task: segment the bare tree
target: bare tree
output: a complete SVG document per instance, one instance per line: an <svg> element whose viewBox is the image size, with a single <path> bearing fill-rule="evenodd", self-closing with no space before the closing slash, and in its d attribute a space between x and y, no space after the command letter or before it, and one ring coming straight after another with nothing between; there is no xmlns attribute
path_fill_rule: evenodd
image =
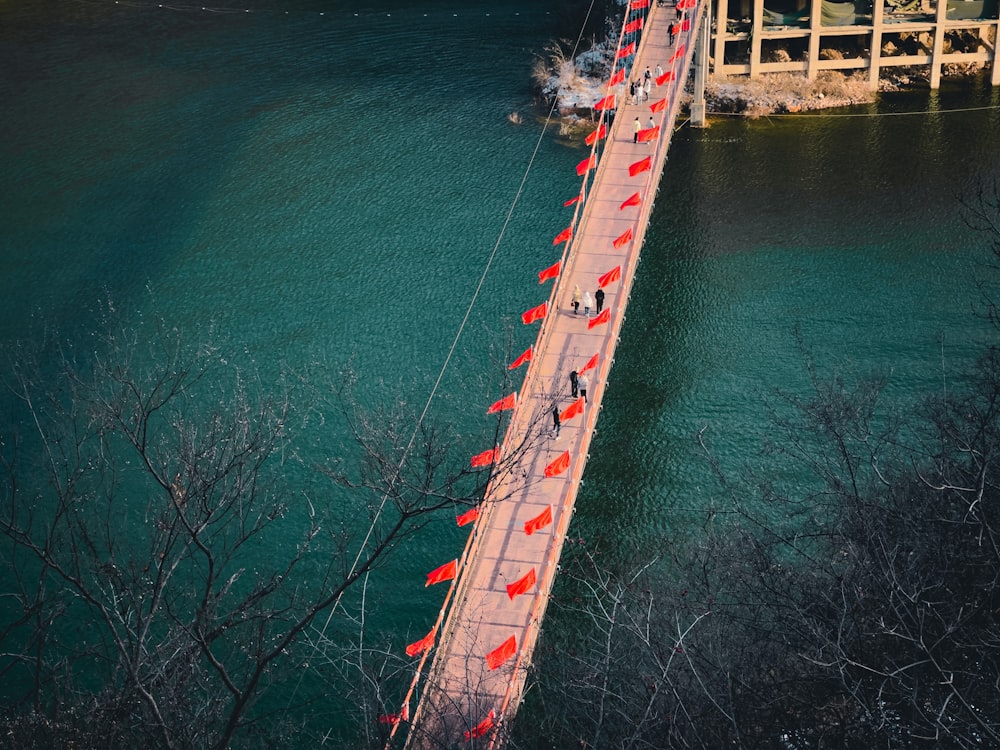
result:
<svg viewBox="0 0 1000 750"><path fill-rule="evenodd" d="M112 322L84 353L63 344L40 359L25 348L12 353L6 386L11 397L0 434L4 585L1 614L4 743L21 748L54 746L200 748L267 743L277 732L304 732L300 710L317 696L300 687L310 654L334 637L328 627L333 616L355 627L346 600L391 551L438 509L476 501L487 475L450 459L453 435L424 423L407 446L400 414L370 416L348 407L349 397L342 390L329 399L303 379L285 375L271 388L229 362L211 344L186 345L183 336L158 322L129 330ZM302 436L333 406L352 428L361 459L350 466L338 458L311 456Z"/></svg>

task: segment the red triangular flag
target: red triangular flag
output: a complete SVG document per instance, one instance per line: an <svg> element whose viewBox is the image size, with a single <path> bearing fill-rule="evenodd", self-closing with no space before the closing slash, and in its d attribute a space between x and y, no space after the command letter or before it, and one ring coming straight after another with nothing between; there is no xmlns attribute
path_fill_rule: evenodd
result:
<svg viewBox="0 0 1000 750"><path fill-rule="evenodd" d="M564 422L578 415L583 413L585 401L583 397L580 397L575 401L560 414L560 421Z"/></svg>
<svg viewBox="0 0 1000 750"><path fill-rule="evenodd" d="M625 70L623 66L617 70L612 76L609 80L609 86L612 87L618 84L623 82L625 78Z"/></svg>
<svg viewBox="0 0 1000 750"><path fill-rule="evenodd" d="M634 176L650 169L651 169L651 157L647 156L647 157L630 165L629 170L630 176Z"/></svg>
<svg viewBox="0 0 1000 750"><path fill-rule="evenodd" d="M506 585L508 596L512 601L518 594L523 594L532 586L536 583L536 574L533 567L527 574L513 583Z"/></svg>
<svg viewBox="0 0 1000 750"><path fill-rule="evenodd" d="M553 241L553 245L557 245L563 242L569 241L572 237L573 229L571 225L565 229L555 237Z"/></svg>
<svg viewBox="0 0 1000 750"><path fill-rule="evenodd" d="M627 34L636 32L642 29L643 25L643 19L644 18L640 17L629 23L624 26L623 32Z"/></svg>
<svg viewBox="0 0 1000 750"><path fill-rule="evenodd" d="M671 62L676 59L683 58L686 49L684 44L680 44L676 49L671 58Z"/></svg>
<svg viewBox="0 0 1000 750"><path fill-rule="evenodd" d="M401 721L408 721L409 717L408 704L404 704L403 708L399 714L384 714L379 716L378 719L379 723L395 725Z"/></svg>
<svg viewBox="0 0 1000 750"><path fill-rule="evenodd" d="M564 202L564 207L570 206L581 200L582 196L578 195Z"/></svg>
<svg viewBox="0 0 1000 750"><path fill-rule="evenodd" d="M567 470L570 465L570 455L568 450L566 450L559 457L554 460L544 469L544 477L552 477L557 476Z"/></svg>
<svg viewBox="0 0 1000 750"><path fill-rule="evenodd" d="M493 710L491 710L485 719L470 730L464 733L464 741L468 742L473 739L483 736L487 732L494 726L494 720L495 714Z"/></svg>
<svg viewBox="0 0 1000 750"><path fill-rule="evenodd" d="M597 157L593 153L592 155L578 164L576 168L576 173L580 176L584 175L588 170L596 168L597 162Z"/></svg>
<svg viewBox="0 0 1000 750"><path fill-rule="evenodd" d="M474 468L492 465L495 460L497 453L497 448L492 448L471 457L471 466Z"/></svg>
<svg viewBox="0 0 1000 750"><path fill-rule="evenodd" d="M486 661L489 669L495 670L514 655L517 649L515 637L513 634L498 647L486 655Z"/></svg>
<svg viewBox="0 0 1000 750"><path fill-rule="evenodd" d="M492 414L500 411L512 409L515 407L516 403L516 391L497 401L488 409L487 414Z"/></svg>
<svg viewBox="0 0 1000 750"><path fill-rule="evenodd" d="M659 137L660 129L659 126L640 130L637 135L637 139L639 143L654 141Z"/></svg>
<svg viewBox="0 0 1000 750"><path fill-rule="evenodd" d="M585 141L587 145L593 145L597 140L605 138L607 133L607 125L603 122L599 127L599 128L592 132L586 137Z"/></svg>
<svg viewBox="0 0 1000 750"><path fill-rule="evenodd" d="M475 507L463 513L456 517L457 526L461 527L477 520L479 512L479 508Z"/></svg>
<svg viewBox="0 0 1000 750"><path fill-rule="evenodd" d="M453 579L457 576L457 559L443 565L431 572L427 574L427 580L425 587L438 583Z"/></svg>
<svg viewBox="0 0 1000 750"><path fill-rule="evenodd" d="M674 80L674 71L667 71L660 76L656 78L656 82L657 86L661 86L666 82ZM653 111L659 111L658 109Z"/></svg>
<svg viewBox="0 0 1000 750"><path fill-rule="evenodd" d="M635 53L635 44L636 43L632 42L619 50L615 57L616 60L624 58L629 56Z"/></svg>
<svg viewBox="0 0 1000 750"><path fill-rule="evenodd" d="M436 628L432 629L428 635L418 641L411 644L406 647L406 654L411 657L424 652L433 646L436 634Z"/></svg>
<svg viewBox="0 0 1000 750"><path fill-rule="evenodd" d="M650 0L632 0L629 7L634 10L637 9L647 8L650 4Z"/></svg>
<svg viewBox="0 0 1000 750"><path fill-rule="evenodd" d="M552 511L551 506L547 506L544 511L534 518L526 522L524 526L526 535L531 535L535 532L551 524L552 522Z"/></svg>
<svg viewBox="0 0 1000 750"><path fill-rule="evenodd" d="M547 311L547 302L543 302L543 303L522 313L522 321L526 325L536 321L544 319Z"/></svg>
<svg viewBox="0 0 1000 750"><path fill-rule="evenodd" d="M638 191L624 201L620 206L620 211L630 206L636 206L640 205L641 201L641 197Z"/></svg>
<svg viewBox="0 0 1000 750"><path fill-rule="evenodd" d="M524 352L510 365L508 369L514 369L527 362L531 361L533 353L533 347L530 347Z"/></svg>
<svg viewBox="0 0 1000 750"><path fill-rule="evenodd" d="M588 321L588 330L589 330L599 325L608 323L610 319L610 310L606 309Z"/></svg>
<svg viewBox="0 0 1000 750"><path fill-rule="evenodd" d="M557 278L561 269L561 261L560 261L538 273L539 283L543 283L547 280Z"/></svg>
<svg viewBox="0 0 1000 750"><path fill-rule="evenodd" d="M613 245L615 249L619 249L623 245L632 240L633 236L633 231L631 227L629 229L613 241Z"/></svg>
<svg viewBox="0 0 1000 750"><path fill-rule="evenodd" d="M664 98L650 105L651 112L656 113L662 112L666 109L667 101L668 99Z"/></svg>
<svg viewBox="0 0 1000 750"><path fill-rule="evenodd" d="M598 284L599 287L604 287L615 281L620 280L621 276L621 266L619 265L599 277Z"/></svg>
<svg viewBox="0 0 1000 750"><path fill-rule="evenodd" d="M595 353L585 365L579 370L579 374L582 374L588 370L592 369L596 367L599 361L599 353Z"/></svg>
<svg viewBox="0 0 1000 750"><path fill-rule="evenodd" d="M599 111L616 109L616 99L613 93L602 98L594 105L594 109Z"/></svg>
<svg viewBox="0 0 1000 750"><path fill-rule="evenodd" d="M681 31L690 31L691 25L690 19L686 18L681 22Z"/></svg>

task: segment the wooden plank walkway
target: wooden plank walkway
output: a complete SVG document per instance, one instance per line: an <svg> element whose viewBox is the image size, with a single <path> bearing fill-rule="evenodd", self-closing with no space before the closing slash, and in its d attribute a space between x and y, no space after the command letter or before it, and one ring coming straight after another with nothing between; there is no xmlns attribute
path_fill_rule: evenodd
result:
<svg viewBox="0 0 1000 750"><path fill-rule="evenodd" d="M618 111L598 159L598 166L555 289L500 454L501 466L506 456L518 455L517 465L497 474L482 506L454 593L453 603L440 633L423 692L408 729L405 747L414 750L462 747L502 747L505 743L505 728L517 710L580 483L622 323L643 240L669 144L697 30L697 10L691 11L692 25L670 46L668 28L676 20L673 7L655 7L649 8L630 78L641 78L646 67L675 71L675 81L653 87L648 100L634 105L628 101L627 81L618 87ZM590 375L589 401L582 415L564 421L558 438L552 435L552 406L563 410L571 404L569 371L581 368L597 353L599 362ZM574 285L593 294L600 277L620 264L622 278L604 287L610 322L590 328L582 307L575 315L570 303ZM517 651L494 670L488 667L486 655L514 636ZM652 143L632 143L635 117L647 129L651 116L662 135ZM510 600L506 587L534 570L538 582L525 593ZM551 507L552 523L529 536L525 532L525 522L542 514ZM557 476L545 477L545 468L567 450L571 466ZM651 156L650 170L631 176L629 166ZM482 736L467 745L466 733L479 726ZM631 229L634 238L615 248L615 240ZM652 114L650 105L666 97L665 110ZM622 208L622 203L638 191L642 202ZM539 263L539 271L557 259ZM682 45L685 51L670 62Z"/></svg>

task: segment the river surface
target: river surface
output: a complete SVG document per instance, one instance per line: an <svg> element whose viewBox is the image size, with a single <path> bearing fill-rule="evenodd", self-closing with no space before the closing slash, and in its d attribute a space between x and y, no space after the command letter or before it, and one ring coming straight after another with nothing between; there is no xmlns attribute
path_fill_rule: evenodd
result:
<svg viewBox="0 0 1000 750"><path fill-rule="evenodd" d="M489 444L493 428L482 412L500 394L503 350L522 351L534 337L517 316L541 299L535 274L554 260L551 238L567 224L581 151L549 129L543 138L529 90L532 62L550 38L570 36L556 2L386 2L376 6L298 1L201 6L83 0L71 2L6 2L0 10L0 346L53 329L68 341L84 341L110 299L127 323L157 316L195 338L211 327L215 339L269 379L283 367L309 369L333 389L347 366L356 377L358 398L370 408L399 399L421 409L428 398L488 262L492 265L430 409L431 419L456 425L469 455ZM735 471L752 459L768 429L764 398L778 388L799 392L808 382L797 331L824 373L890 372L887 396L907 405L962 374L993 331L972 313L987 260L985 240L964 225L958 199L1000 175L1000 96L979 79L936 91L886 96L876 105L791 118L719 121L706 130L680 129L674 136L571 534L614 558L684 532L685 513L718 501L695 436L700 432L724 467ZM422 587L425 571L456 554L461 539L447 513L404 547L370 586L379 628L398 649L425 633L441 594Z"/></svg>

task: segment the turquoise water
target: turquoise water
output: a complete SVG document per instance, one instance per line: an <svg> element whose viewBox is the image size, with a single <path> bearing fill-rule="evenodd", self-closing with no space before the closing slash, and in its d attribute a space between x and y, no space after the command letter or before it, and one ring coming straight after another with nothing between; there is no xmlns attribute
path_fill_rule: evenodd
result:
<svg viewBox="0 0 1000 750"><path fill-rule="evenodd" d="M350 367L365 406L401 401L422 409L494 247L529 162L533 167L430 415L454 425L471 455L491 440L483 409L502 392L502 353L523 351L533 337L517 317L541 298L535 274L553 260L551 237L567 223L563 200L577 192L576 153L549 131L532 161L539 131L528 88L533 56L551 37L570 35L556 4L436 2L365 5L299 2L251 6L251 13L115 2L7 3L0 10L0 342L55 329L69 341L83 342L108 297L128 322L159 316L194 338L209 327L232 357L271 380L281 367L311 370L319 388L335 388ZM686 510L719 501L695 438L700 430L725 467L736 469L752 458L768 431L763 398L775 388L803 389L807 374L793 331L797 327L824 372L890 371L889 396L904 405L960 374L992 331L971 313L986 243L964 226L955 197L1000 174L1000 129L996 92L978 82L932 94L899 95L836 115L873 115L932 110L921 116L830 117L717 122L706 131L680 130L674 137L572 532L613 559L685 531ZM463 538L446 515L409 542L369 585L378 621L397 649L425 633L441 594L422 587L424 572L454 555ZM340 449L344 435L317 437L316 451ZM515 110L526 116L519 127L506 119Z"/></svg>

